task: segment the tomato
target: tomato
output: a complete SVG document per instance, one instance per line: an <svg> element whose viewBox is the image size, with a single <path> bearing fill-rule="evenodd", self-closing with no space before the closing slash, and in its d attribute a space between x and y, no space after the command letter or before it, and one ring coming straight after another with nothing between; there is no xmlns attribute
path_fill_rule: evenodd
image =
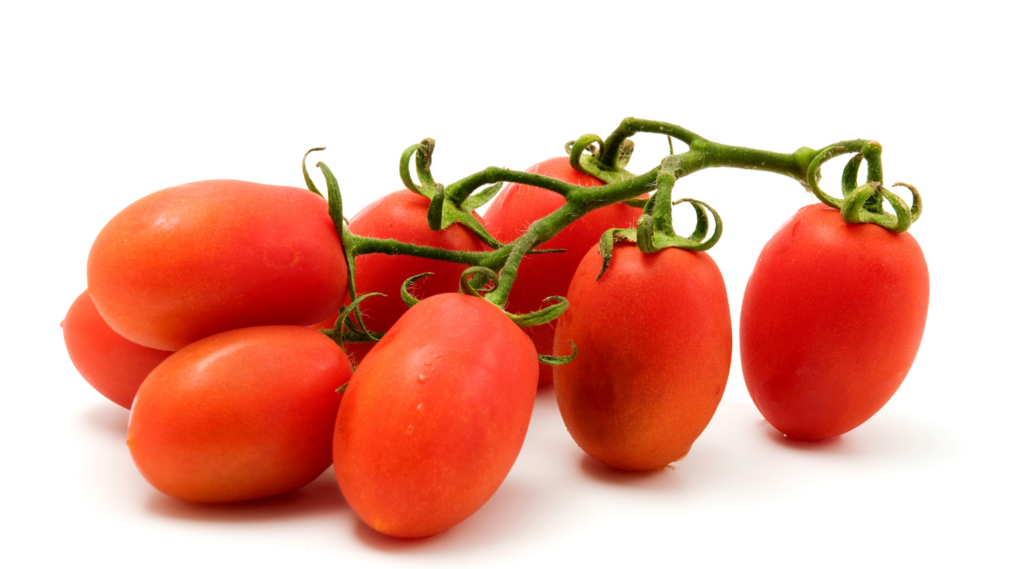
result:
<svg viewBox="0 0 1024 569"><path fill-rule="evenodd" d="M509 472L523 444L536 395L537 355L527 335L496 307L477 297L451 293L426 298L404 314L366 357L353 375L339 411L334 441L334 462L338 483L349 505L364 522L378 531L395 537L426 537L448 529L471 515L489 499Z"/></svg>
<svg viewBox="0 0 1024 569"><path fill-rule="evenodd" d="M70 307L65 319L61 322L66 348L74 366L90 385L106 398L123 407L130 408L139 386L150 372L173 352L153 349L132 342L114 332L101 317L87 291L80 294Z"/></svg>
<svg viewBox="0 0 1024 569"><path fill-rule="evenodd" d="M416 282L412 288L418 298L424 298L438 294L458 291L460 275L469 266L448 262L401 255L370 254L357 257L355 263L356 286L359 296L375 291L387 295L367 298L360 305L365 325L372 331L384 331L391 327L407 309L400 295L400 287L408 277L427 272L435 273ZM476 235L460 224L454 224L441 231L432 231L428 225L426 214L431 200L408 190L401 190L385 196L366 207L352 218L349 228L356 235L381 239L395 239L408 243L452 250L473 251L487 251L487 247ZM368 343L351 343L344 347L355 363L359 363L373 345ZM334 320L330 318L323 323L333 328Z"/></svg>
<svg viewBox="0 0 1024 569"><path fill-rule="evenodd" d="M198 502L229 502L267 497L300 488L320 475L331 463L333 427L341 396L335 391L351 377L350 363L341 348L320 332L297 326L268 326L234 330L207 337L180 350L154 369L140 388L130 417L127 442L140 473L158 490L176 498Z"/></svg>
<svg viewBox="0 0 1024 569"><path fill-rule="evenodd" d="M868 420L891 398L909 371L922 339L928 306L929 278L923 253L911 234L895 234L873 224L845 224L838 211L821 204L804 207L771 238L760 254L745 290L740 321L740 352L745 381L754 403L770 424L789 437L818 440L839 436Z"/></svg>
<svg viewBox="0 0 1024 569"><path fill-rule="evenodd" d="M175 186L146 196L121 211L103 228L93 245L88 258L88 289L102 317L117 333L134 342L161 350L175 350L214 333L248 326L278 324L311 325L338 311L347 293L347 267L340 240L328 215L326 200L306 190L227 180L214 180Z"/></svg>
<svg viewBox="0 0 1024 569"><path fill-rule="evenodd" d="M596 246L589 251L577 269L568 292L569 309L560 317L554 340L555 354L569 355L571 339L578 346L578 355L572 362L554 368L554 389L560 413L571 436L588 455L605 464L622 470L654 470L684 457L711 419L723 395L730 368L732 343L730 312L723 278L712 258L705 253L671 248L645 255L634 244L616 244L608 271L595 281L603 262Z"/></svg>
<svg viewBox="0 0 1024 569"><path fill-rule="evenodd" d="M614 227L626 228L635 226L642 210L619 203L597 209L575 221L541 247L545 249L567 249L565 253L546 253L527 256L520 265L518 275L505 308L511 313L528 313L541 309L545 297L565 295L576 268L587 251L597 242L604 231ZM565 199L556 193L539 188L509 183L498 195L483 216L485 227L497 240L508 243L524 233L532 222L546 216L565 204ZM566 156L547 160L525 170L585 187L598 186L604 184L599 179L572 169ZM551 354L556 322L530 327L526 329L540 354ZM552 382L552 367L545 365L540 368L540 386L549 386Z"/></svg>

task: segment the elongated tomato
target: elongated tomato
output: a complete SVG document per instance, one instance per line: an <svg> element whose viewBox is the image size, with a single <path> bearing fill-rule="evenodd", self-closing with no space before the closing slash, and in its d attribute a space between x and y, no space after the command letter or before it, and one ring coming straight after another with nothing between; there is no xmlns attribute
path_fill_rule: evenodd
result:
<svg viewBox="0 0 1024 569"><path fill-rule="evenodd" d="M352 376L349 361L340 347L319 332L298 326L268 326L233 330L205 338L180 350L156 367L140 388L130 417L127 442L138 470L157 490L176 498L198 502L232 502L271 496L302 487L320 475L331 463L333 427L341 397L336 390Z"/></svg>
<svg viewBox="0 0 1024 569"><path fill-rule="evenodd" d="M119 334L136 343L163 350L175 350L214 333L242 327L278 324L309 325L322 321L341 307L347 292L347 267L339 238L327 212L326 200L306 190L228 180L213 180L176 186L148 195L125 208L106 225L95 240L88 258L88 290L104 320Z"/></svg>
<svg viewBox="0 0 1024 569"><path fill-rule="evenodd" d="M587 454L607 465L624 470L649 470L661 468L684 457L711 419L723 395L730 368L732 343L730 315L724 280L709 254L670 248L646 255L634 245L616 244L611 264L600 280L595 280L602 262L596 245L581 262L568 292L569 308L560 318L555 337L556 354L571 354L570 339L578 345L579 355L571 362L554 369L554 387L559 410L571 436Z"/></svg>
<svg viewBox="0 0 1024 569"><path fill-rule="evenodd" d="M83 292L73 303L61 325L68 354L76 368L91 386L108 399L125 408L130 408L140 385L155 367L173 353L146 347L127 340L112 330L101 317L87 292Z"/></svg>
<svg viewBox="0 0 1024 569"><path fill-rule="evenodd" d="M740 352L745 382L754 403L770 424L786 435L799 439L822 440L846 433L874 415L893 396L911 368L924 334L929 298L929 275L923 252L910 233L895 234L873 224L846 224L837 210L821 204L804 207L774 235L761 252L746 287L740 319Z"/></svg>
<svg viewBox="0 0 1024 569"><path fill-rule="evenodd" d="M395 537L425 537L444 531L470 516L490 498L509 472L521 448L530 419L536 391L537 355L529 338L496 307L477 297L451 293L430 297L408 310L366 357L353 375L339 411L334 440L334 463L339 485L349 505L364 522L378 531Z"/></svg>

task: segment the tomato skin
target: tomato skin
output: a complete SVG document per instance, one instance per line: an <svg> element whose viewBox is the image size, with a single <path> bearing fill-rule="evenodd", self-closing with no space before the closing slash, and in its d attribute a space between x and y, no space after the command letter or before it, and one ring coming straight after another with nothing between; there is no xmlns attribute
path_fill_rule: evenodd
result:
<svg viewBox="0 0 1024 569"><path fill-rule="evenodd" d="M160 492L180 499L197 502L231 502L267 497L300 488L320 475L331 463L333 427L341 397L335 390L351 378L350 363L341 348L318 331L296 326L267 326L234 330L207 337L182 349L155 368L140 388L129 421L127 442L138 471Z"/></svg>
<svg viewBox="0 0 1024 569"><path fill-rule="evenodd" d="M580 350L574 361L554 368L554 389L560 413L571 436L587 454L606 465L623 470L655 470L684 457L710 421L722 397L729 374L732 345L731 320L724 281L714 261L705 253L669 248L650 255L642 253L635 245L617 244L608 271L597 281L602 261L596 246L582 259L568 292L569 307L559 320L554 345L557 355L571 354L570 339Z"/></svg>
<svg viewBox="0 0 1024 569"><path fill-rule="evenodd" d="M520 451L531 416L536 391L537 355L528 337L497 308L477 297L451 293L429 297L408 311L366 357L353 376L339 411L334 442L334 465L339 485L351 509L369 526L390 536L407 538L432 536L457 524L479 509L503 482Z"/></svg>
<svg viewBox="0 0 1024 569"><path fill-rule="evenodd" d="M894 394L911 367L923 336L929 296L929 277L924 255L915 239L908 233L896 234L871 224L846 224L838 211L821 203L802 208L765 245L750 277L743 300L740 325L740 352L745 382L755 404L770 424L786 435L797 439L822 440L846 433L874 415Z"/></svg>
<svg viewBox="0 0 1024 569"><path fill-rule="evenodd" d="M544 249L566 249L566 253L549 253L526 256L520 265L517 279L509 296L506 310L513 313L527 313L541 309L545 297L565 295L577 267L584 256L606 230L615 227L635 227L642 210L619 203L597 209L575 221L540 247ZM509 183L498 195L483 216L485 227L498 240L507 243L521 236L532 222L548 215L567 203L563 197L553 192L539 188ZM604 185L599 179L572 169L567 157L558 157L544 161L525 170L585 187ZM547 324L526 328L539 354L551 354L557 320ZM541 365L539 387L552 385L552 366Z"/></svg>
<svg viewBox="0 0 1024 569"><path fill-rule="evenodd" d="M347 267L339 238L327 212L327 201L307 190L228 180L212 180L171 187L146 196L121 211L101 230L90 251L88 262L88 289L101 315L116 332L134 342L162 350L177 350L199 339L226 330L259 325L283 324L308 325L321 321L340 308L347 292Z"/></svg>
<svg viewBox="0 0 1024 569"><path fill-rule="evenodd" d="M129 341L112 330L101 317L87 291L78 296L69 309L61 325L67 350L72 363L86 381L103 396L126 409L130 409L139 387L148 374L174 352L153 349Z"/></svg>
<svg viewBox="0 0 1024 569"><path fill-rule="evenodd" d="M370 254L357 257L355 263L357 294L363 295L373 291L387 295L368 298L360 304L365 324L373 331L386 331L408 310L400 295L400 287L407 278L427 272L435 273L416 282L412 288L417 298L424 298L438 294L454 292L459 289L459 278L468 265L401 255ZM434 231L429 228L426 215L431 200L408 190L400 190L387 195L364 208L352 218L349 228L356 235L381 239L395 239L412 244L452 250L473 251L488 251L486 245L472 232L460 224L454 224L441 231ZM345 346L346 351L357 365L374 345L369 343L352 343ZM333 327L334 320L329 318L323 324Z"/></svg>

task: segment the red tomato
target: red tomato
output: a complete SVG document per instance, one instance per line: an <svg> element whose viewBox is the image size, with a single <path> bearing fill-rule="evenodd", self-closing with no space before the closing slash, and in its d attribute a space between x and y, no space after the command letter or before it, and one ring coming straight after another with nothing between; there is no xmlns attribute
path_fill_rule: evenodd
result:
<svg viewBox="0 0 1024 569"><path fill-rule="evenodd" d="M755 404L770 424L788 436L815 441L844 434L870 418L891 398L906 376L918 351L925 325L929 293L927 265L919 245L909 233L895 234L872 224L845 224L838 211L819 203L803 208L772 237L760 254L747 285L741 312L740 335L741 358L745 382Z"/></svg>
<svg viewBox="0 0 1024 569"><path fill-rule="evenodd" d="M150 372L174 352L153 349L132 342L114 332L101 317L88 293L83 291L73 303L61 325L67 350L74 366L90 385L106 398L123 407L130 408L139 386Z"/></svg>
<svg viewBox="0 0 1024 569"><path fill-rule="evenodd" d="M730 368L732 343L731 322L725 284L716 264L708 254L671 248L647 255L634 245L616 244L610 266L600 280L595 280L603 262L595 245L579 265L567 295L570 307L559 319L554 342L556 354L569 355L571 339L580 351L572 362L554 368L554 387L558 406L569 433L584 451L600 462L622 470L654 470L684 457L711 419L723 395Z"/></svg>
<svg viewBox="0 0 1024 569"><path fill-rule="evenodd" d="M597 243L603 232L614 227L626 228L635 226L642 210L619 203L607 206L591 212L571 224L540 247L546 249L567 249L566 253L548 253L527 256L520 265L518 275L505 308L511 313L527 313L541 309L544 299L555 295L564 296L575 271L586 252ZM524 233L532 222L549 214L565 204L565 198L553 192L530 186L510 184L501 191L483 216L485 227L497 240L508 243ZM585 187L604 185L599 179L577 171L570 166L567 156L547 160L525 170ZM551 354L557 320L547 324L526 328L539 354ZM539 386L549 386L552 382L552 366L541 365Z"/></svg>
<svg viewBox="0 0 1024 569"><path fill-rule="evenodd" d="M117 333L138 344L173 351L214 333L248 326L278 324L311 325L339 310L347 293L347 264L324 198L302 189L226 180L215 180L179 185L149 195L126 207L103 228L92 247L88 261L88 289L101 315Z"/></svg>
<svg viewBox="0 0 1024 569"><path fill-rule="evenodd" d="M430 297L409 309L366 357L353 376L339 411L334 442L334 464L339 485L349 505L364 522L378 531L395 537L425 537L444 531L470 516L490 498L509 472L523 444L536 394L537 355L527 335L496 307L479 298L453 293Z"/></svg>
<svg viewBox="0 0 1024 569"><path fill-rule="evenodd" d="M298 326L269 326L232 330L203 339L174 354L154 370L140 388L130 418L127 441L134 461L142 475L158 490L176 498L198 502L229 502L267 497L300 488L320 475L331 463L333 427L341 397L335 390L349 380L351 372L347 357L337 345L319 332Z"/></svg>
<svg viewBox="0 0 1024 569"><path fill-rule="evenodd" d="M459 291L459 277L468 266L447 262L400 255L369 254L357 257L355 263L357 294L362 295L372 292L379 292L387 295L368 298L359 305L364 317L364 323L373 331L383 331L389 329L407 309L400 295L400 287L407 278L427 271L435 274L415 282L413 289L417 298L424 298L438 294ZM407 190L401 190L385 196L366 207L352 218L349 228L356 235L381 239L395 239L412 244L453 250L484 251L489 249L472 232L460 224L454 224L441 231L432 231L427 224L427 211L431 200ZM345 345L346 351L357 365L374 345L366 343L354 343ZM328 328L333 326L334 320L329 318Z"/></svg>

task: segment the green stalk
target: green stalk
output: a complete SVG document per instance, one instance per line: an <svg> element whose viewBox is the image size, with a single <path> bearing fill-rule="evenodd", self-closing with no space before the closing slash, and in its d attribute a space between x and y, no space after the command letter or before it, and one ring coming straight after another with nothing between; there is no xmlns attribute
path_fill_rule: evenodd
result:
<svg viewBox="0 0 1024 569"><path fill-rule="evenodd" d="M440 224L442 210L471 217L471 212L455 210L478 207L497 191L497 185L473 195L480 187L508 182L534 186L555 192L567 199L564 205L547 216L534 222L518 239L506 244L486 239L496 249L485 252L454 251L405 243L392 239L378 239L354 235L345 226L342 237L348 258L368 254L407 255L487 268L498 272L496 287L484 297L499 307L505 305L524 257L590 211L651 193L654 201L648 209L659 241L669 243L687 240L675 236L671 216L671 190L678 179L707 168L728 167L771 172L795 179L826 203L840 209L842 202L825 194L817 186L820 166L824 161L841 154L856 154L842 177L844 194L851 191L861 159L868 162L868 180L879 188L877 195L858 194L857 208L848 207L847 217L871 221L881 217L881 199L900 199L881 187L881 147L877 142L866 140L843 141L818 150L805 147L789 154L715 143L679 126L657 121L627 118L603 141L597 135L587 135L570 144L573 167L609 182L602 186L585 188L536 174L494 167L490 167L455 182L445 188L433 180L429 170L435 141L429 139L408 148L402 156L401 176L406 186L438 203L433 205L432 226L446 227L449 223L475 221L450 216ZM624 170L623 150L632 148L628 138L641 132L663 134L688 144L688 151L666 157L660 165L641 175L634 175ZM919 195L913 190L915 199L913 208L902 207L899 226L903 229L920 214ZM691 237L699 241L706 232L707 215L700 209L707 206L717 220L718 215L701 201L693 203L705 225L698 228ZM409 170L409 161L414 156L419 185L414 185ZM485 238L490 237L482 227L469 228ZM303 163L304 175L311 190L316 191L308 177ZM584 148L591 148L595 156L583 155ZM720 223L716 223L716 240L721 230ZM894 226L894 222L885 221L884 226ZM703 248L713 246L710 239Z"/></svg>

